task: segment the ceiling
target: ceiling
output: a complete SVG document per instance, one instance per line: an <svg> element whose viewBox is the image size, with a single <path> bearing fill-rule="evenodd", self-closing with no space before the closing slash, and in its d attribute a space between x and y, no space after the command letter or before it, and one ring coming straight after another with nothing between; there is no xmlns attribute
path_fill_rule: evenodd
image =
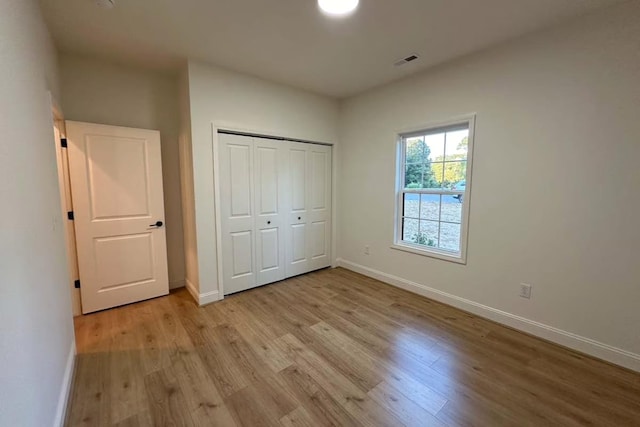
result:
<svg viewBox="0 0 640 427"><path fill-rule="evenodd" d="M231 69L334 97L346 97L435 65L600 7L609 6L624 0L360 0L359 10L348 18L330 19L318 11L315 0L117 0L114 9L102 9L92 0L41 0L45 17L60 51L98 56L121 62L174 70L188 58L204 61ZM413 53L420 55L418 60L400 67L394 67L394 62Z"/></svg>

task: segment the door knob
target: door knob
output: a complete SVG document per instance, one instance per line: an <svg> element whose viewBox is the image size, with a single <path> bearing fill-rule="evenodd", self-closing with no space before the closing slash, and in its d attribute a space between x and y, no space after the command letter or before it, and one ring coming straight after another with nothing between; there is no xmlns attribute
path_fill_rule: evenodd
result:
<svg viewBox="0 0 640 427"><path fill-rule="evenodd" d="M156 223L152 224L150 224L150 227L162 227L164 225L162 221L157 221Z"/></svg>
<svg viewBox="0 0 640 427"><path fill-rule="evenodd" d="M267 221L267 224L270 225L271 223L271 221Z"/></svg>
<svg viewBox="0 0 640 427"><path fill-rule="evenodd" d="M301 217L299 215L298 220L301 220Z"/></svg>

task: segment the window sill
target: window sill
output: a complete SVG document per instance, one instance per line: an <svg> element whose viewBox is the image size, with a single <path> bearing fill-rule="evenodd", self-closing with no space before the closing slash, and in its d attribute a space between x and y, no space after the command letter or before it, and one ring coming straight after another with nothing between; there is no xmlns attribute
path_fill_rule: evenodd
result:
<svg viewBox="0 0 640 427"><path fill-rule="evenodd" d="M455 263L459 264L466 265L466 259L464 256L458 257L442 251L434 250L429 250L416 247L411 245L397 243L392 245L391 244L391 249L407 252L419 255L433 258Z"/></svg>

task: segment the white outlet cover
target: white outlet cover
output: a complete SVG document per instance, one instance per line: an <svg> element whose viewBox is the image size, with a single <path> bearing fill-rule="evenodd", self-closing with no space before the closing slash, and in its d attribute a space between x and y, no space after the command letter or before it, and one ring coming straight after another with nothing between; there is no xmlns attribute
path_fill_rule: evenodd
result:
<svg viewBox="0 0 640 427"><path fill-rule="evenodd" d="M522 298L531 299L532 285L524 283L520 283L520 295Z"/></svg>

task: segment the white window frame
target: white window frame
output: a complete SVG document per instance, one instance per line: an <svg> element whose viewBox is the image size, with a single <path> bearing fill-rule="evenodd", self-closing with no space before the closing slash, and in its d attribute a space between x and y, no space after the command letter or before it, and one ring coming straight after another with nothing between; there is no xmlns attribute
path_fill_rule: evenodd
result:
<svg viewBox="0 0 640 427"><path fill-rule="evenodd" d="M397 137L396 191L395 224L394 241L390 248L461 264L467 264L467 247L472 180L473 153L475 134L475 114L469 114L448 120L403 130L396 133ZM431 133L460 125L469 127L466 181L465 191L433 189L415 189L409 190L405 189L405 138ZM423 194L454 195L463 194L460 242L460 250L458 254L440 249L402 241L404 193Z"/></svg>

